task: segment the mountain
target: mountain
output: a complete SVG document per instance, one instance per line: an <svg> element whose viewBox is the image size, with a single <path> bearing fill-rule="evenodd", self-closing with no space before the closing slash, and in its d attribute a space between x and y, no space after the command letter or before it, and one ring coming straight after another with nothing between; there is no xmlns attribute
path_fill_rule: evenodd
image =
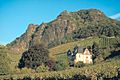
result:
<svg viewBox="0 0 120 80"><path fill-rule="evenodd" d="M110 37L115 36L120 36L120 21L114 20L109 18L102 12L96 9L90 9L86 10L80 10L76 12L70 12L66 11L66 10L61 13L56 19L48 23L43 23L40 25L29 24L28 28L25 33L21 36L15 39L15 40L6 46L10 47L8 48L14 52L21 53L25 51L29 47L32 45L43 43L49 48L54 46L58 45L78 39L85 38L93 36L106 36Z"/></svg>
<svg viewBox="0 0 120 80"><path fill-rule="evenodd" d="M38 25L29 24L27 29L26 32L19 37L17 38L9 44L7 44L8 48L14 53L15 51L15 53L19 53L25 51L25 48L26 50L29 46L29 43L32 38L31 36L32 36L35 30Z"/></svg>

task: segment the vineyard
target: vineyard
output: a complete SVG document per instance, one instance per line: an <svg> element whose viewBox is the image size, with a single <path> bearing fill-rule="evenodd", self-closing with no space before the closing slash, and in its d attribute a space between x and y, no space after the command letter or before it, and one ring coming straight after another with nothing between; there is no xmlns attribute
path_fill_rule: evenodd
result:
<svg viewBox="0 0 120 80"><path fill-rule="evenodd" d="M37 78L48 79L59 79L57 80L62 79L74 79L72 78L76 75L82 76L77 79L84 79L83 77L84 75L85 79L87 78L91 78L89 79L95 80L100 77L109 78L115 77L117 74L117 70L120 66L120 62L118 58L118 60L113 59L115 60L113 60L109 62L99 64L88 66L81 68L74 68L68 69L61 71L55 71L40 73L33 73L35 74L27 72L23 74L15 74L3 76L0 76L0 79L9 79L11 78L15 80L18 79L22 79L26 77L29 78L33 79ZM101 77L100 75L101 73Z"/></svg>
<svg viewBox="0 0 120 80"><path fill-rule="evenodd" d="M100 39L99 42L100 46L104 48L105 47L107 47L113 45L120 44L120 38L119 37L117 38L113 37L107 38L109 37L104 37Z"/></svg>

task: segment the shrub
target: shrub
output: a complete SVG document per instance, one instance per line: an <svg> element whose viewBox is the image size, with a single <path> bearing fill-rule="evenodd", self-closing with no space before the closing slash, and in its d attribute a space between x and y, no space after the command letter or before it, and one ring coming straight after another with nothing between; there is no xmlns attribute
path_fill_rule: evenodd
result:
<svg viewBox="0 0 120 80"><path fill-rule="evenodd" d="M32 69L28 68L24 67L26 68L23 68L19 71L22 73L31 73L32 71Z"/></svg>
<svg viewBox="0 0 120 80"><path fill-rule="evenodd" d="M75 67L79 68L84 66L86 65L82 62L80 61L76 63L75 66Z"/></svg>
<svg viewBox="0 0 120 80"><path fill-rule="evenodd" d="M41 72L45 72L49 70L49 67L44 65L43 63L41 66L37 67L36 72L40 73Z"/></svg>
<svg viewBox="0 0 120 80"><path fill-rule="evenodd" d="M104 61L104 59L102 55L101 54L97 56L94 61L95 63L99 63L103 61Z"/></svg>
<svg viewBox="0 0 120 80"><path fill-rule="evenodd" d="M70 66L65 62L67 61L59 60L57 62L56 60L55 70L57 71L64 70Z"/></svg>
<svg viewBox="0 0 120 80"><path fill-rule="evenodd" d="M55 69L55 65L56 65L55 61L51 60L48 60L45 65L49 67L49 71L54 71Z"/></svg>

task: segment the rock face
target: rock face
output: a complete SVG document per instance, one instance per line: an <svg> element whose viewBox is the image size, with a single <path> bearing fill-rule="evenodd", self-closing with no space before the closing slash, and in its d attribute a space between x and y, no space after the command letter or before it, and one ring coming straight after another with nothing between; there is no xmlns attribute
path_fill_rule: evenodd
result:
<svg viewBox="0 0 120 80"><path fill-rule="evenodd" d="M70 41L74 40L73 36L73 32L74 33L80 29L82 29L83 28L82 34L83 32L84 34L84 28L93 27L91 28L93 28L97 26L97 28L105 27L107 25L111 25L115 27L120 31L120 22L115 20L113 20L105 16L101 11L94 9L90 9L86 10L81 10L76 12L72 12L64 11L54 20L48 23L43 23L40 25L36 25L30 24L28 27L27 31L21 36L15 39L14 41L7 45L11 48L10 49L16 52L20 53L26 50L29 46L41 43L43 43L47 45L49 47L55 46ZM97 35L99 34L97 33L92 33ZM81 34L82 33L77 33L77 34ZM93 36L95 35L91 35L89 36ZM88 35L87 37L89 37Z"/></svg>
<svg viewBox="0 0 120 80"><path fill-rule="evenodd" d="M12 42L9 44L7 44L7 45L13 53L20 53L24 51L29 47L29 43L32 38L32 36L37 26L37 25L30 24L29 23L28 28L25 33L21 35L21 36L17 38Z"/></svg>

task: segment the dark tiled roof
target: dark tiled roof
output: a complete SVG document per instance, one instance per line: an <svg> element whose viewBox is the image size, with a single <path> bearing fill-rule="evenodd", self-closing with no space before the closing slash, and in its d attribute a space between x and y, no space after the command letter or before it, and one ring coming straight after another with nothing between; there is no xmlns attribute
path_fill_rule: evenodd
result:
<svg viewBox="0 0 120 80"><path fill-rule="evenodd" d="M86 48L82 46L78 46L78 53L84 53L84 52ZM92 53L91 49L88 49L90 53L91 55Z"/></svg>
<svg viewBox="0 0 120 80"><path fill-rule="evenodd" d="M83 53L83 51L84 47L82 46L78 46L78 53Z"/></svg>

